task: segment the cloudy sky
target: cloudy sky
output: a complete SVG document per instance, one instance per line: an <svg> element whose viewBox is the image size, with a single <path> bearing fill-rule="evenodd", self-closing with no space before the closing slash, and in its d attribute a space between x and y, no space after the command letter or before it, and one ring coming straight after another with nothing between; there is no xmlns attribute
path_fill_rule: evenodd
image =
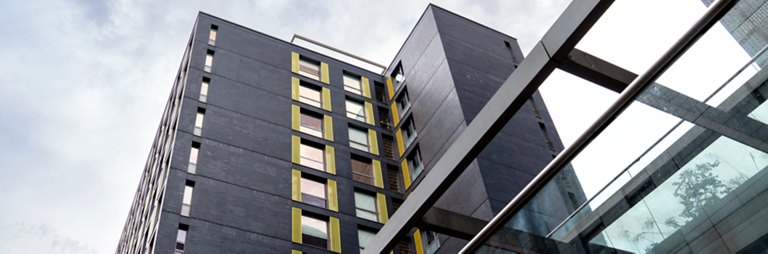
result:
<svg viewBox="0 0 768 254"><path fill-rule="evenodd" d="M390 62L428 3L424 1L219 1L215 4L205 1L91 0L45 0L33 1L12 0L0 2L0 33L5 57L0 65L0 195L0 253L107 253L114 252L167 97L198 11L203 11L286 40L296 33L312 38L386 65ZM705 9L698 0L680 0L668 9L657 8L640 11L630 4L608 13L606 19L624 18L621 24L605 21L597 25L601 33L592 34L578 47L637 72L642 72L675 39L673 35L684 30ZM435 1L436 4L517 38L524 52L528 52L570 1L562 0L529 1L525 0L499 1ZM546 84L543 93L566 144L574 139L598 113L616 97L611 93L576 80L566 74L556 73L559 78ZM670 38L649 41L647 37ZM654 15L655 19L648 21L647 15Z"/></svg>

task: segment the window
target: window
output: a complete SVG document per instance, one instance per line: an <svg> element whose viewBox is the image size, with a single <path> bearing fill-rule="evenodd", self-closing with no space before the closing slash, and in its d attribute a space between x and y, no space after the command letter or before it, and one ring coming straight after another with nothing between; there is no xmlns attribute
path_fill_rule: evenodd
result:
<svg viewBox="0 0 768 254"><path fill-rule="evenodd" d="M404 90L402 94L400 94L400 95L396 101L397 105L398 114L401 118L402 117L410 107L409 96L407 90Z"/></svg>
<svg viewBox="0 0 768 254"><path fill-rule="evenodd" d="M323 115L315 114L311 112L302 110L300 116L300 131L314 136L322 138L323 136Z"/></svg>
<svg viewBox="0 0 768 254"><path fill-rule="evenodd" d="M358 239L360 251L364 250L365 248L372 240L375 237L376 233L369 230L362 229L358 229Z"/></svg>
<svg viewBox="0 0 768 254"><path fill-rule="evenodd" d="M354 119L362 122L366 122L366 117L364 108L363 103L348 99L346 101L346 114L348 118Z"/></svg>
<svg viewBox="0 0 768 254"><path fill-rule="evenodd" d="M353 176L353 180L362 183L370 185L374 185L374 176L372 164L371 160L369 160L353 155L351 159L351 164Z"/></svg>
<svg viewBox="0 0 768 254"><path fill-rule="evenodd" d="M397 90L405 81L405 77L401 61L395 68L391 76L393 78L395 85L395 90Z"/></svg>
<svg viewBox="0 0 768 254"><path fill-rule="evenodd" d="M436 233L431 231L425 230L426 231L422 231L422 238L424 239L426 248L425 249L427 254L432 254L436 253L440 246L439 238L438 237Z"/></svg>
<svg viewBox="0 0 768 254"><path fill-rule="evenodd" d="M326 207L326 188L325 183L310 179L302 177L300 185L301 187L301 192L302 202L324 208Z"/></svg>
<svg viewBox="0 0 768 254"><path fill-rule="evenodd" d="M322 93L320 88L310 85L306 83L302 82L299 87L299 101L304 103L310 105L314 106L318 108L322 108Z"/></svg>
<svg viewBox="0 0 768 254"><path fill-rule="evenodd" d="M307 144L302 142L300 145L300 164L308 167L316 169L322 171L325 169L324 164L324 149L316 147L317 146Z"/></svg>
<svg viewBox="0 0 768 254"><path fill-rule="evenodd" d="M378 107L378 111L380 119L380 122L379 120L380 125L388 130L390 130L394 127L390 116L390 111L386 108L382 107Z"/></svg>
<svg viewBox="0 0 768 254"><path fill-rule="evenodd" d="M411 155L407 157L407 162L408 168L410 175L410 177L412 181L416 179L423 170L422 159L421 161L420 152L417 148L411 153Z"/></svg>
<svg viewBox="0 0 768 254"><path fill-rule="evenodd" d="M177 234L176 244L175 249L175 253L178 254L184 253L185 249L186 240L188 229L189 231L189 226L184 224L179 224Z"/></svg>
<svg viewBox="0 0 768 254"><path fill-rule="evenodd" d="M402 127L401 129L403 137L405 147L407 148L415 139L417 135L415 129L413 121L413 118L409 118Z"/></svg>
<svg viewBox="0 0 768 254"><path fill-rule="evenodd" d="M218 28L219 27L215 25L211 25L211 28L209 34L209 39L208 44L211 45L215 45L217 34Z"/></svg>
<svg viewBox="0 0 768 254"><path fill-rule="evenodd" d="M206 110L203 108L199 108L198 107L195 121L193 134L197 136L200 136L202 131L203 123L205 112Z"/></svg>
<svg viewBox="0 0 768 254"><path fill-rule="evenodd" d="M319 247L326 249L328 248L328 221L327 219L309 215L307 214L302 214L301 220L303 244Z"/></svg>
<svg viewBox="0 0 768 254"><path fill-rule="evenodd" d="M208 91L210 83L210 78L206 77L203 77L200 90L199 101L203 102L207 102Z"/></svg>
<svg viewBox="0 0 768 254"><path fill-rule="evenodd" d="M320 65L318 62L307 59L303 57L299 59L299 73L302 75L312 78L316 80L320 80Z"/></svg>
<svg viewBox="0 0 768 254"><path fill-rule="evenodd" d="M214 53L214 51L212 50L207 50L207 54L206 54L204 70L206 72L211 72L212 68Z"/></svg>
<svg viewBox="0 0 768 254"><path fill-rule="evenodd" d="M181 214L183 216L189 216L190 212L191 204L192 197L194 189L194 184L196 184L192 181L187 180L185 186L184 190L182 203Z"/></svg>
<svg viewBox="0 0 768 254"><path fill-rule="evenodd" d="M351 126L349 126L349 135L350 147L360 150L368 152L369 150L368 138L368 134L366 130Z"/></svg>
<svg viewBox="0 0 768 254"><path fill-rule="evenodd" d="M374 88L375 92L376 100L382 103L386 103L388 102L387 97L384 86L382 83L374 81Z"/></svg>
<svg viewBox="0 0 768 254"><path fill-rule="evenodd" d="M384 153L385 157L386 157L392 160L396 160L399 159L395 156L394 147L394 142L391 136L383 135L382 136Z"/></svg>
<svg viewBox="0 0 768 254"><path fill-rule="evenodd" d="M355 191L354 196L355 197L356 215L357 217L373 221L377 221L376 199L374 195L369 194L358 191Z"/></svg>
<svg viewBox="0 0 768 254"><path fill-rule="evenodd" d="M191 147L189 159L188 172L194 174L196 173L196 168L198 160L199 151L201 144L198 142L194 142L193 140L192 145L192 147Z"/></svg>
<svg viewBox="0 0 768 254"><path fill-rule="evenodd" d="M349 92L360 95L362 95L361 80L362 79L358 76L354 76L350 74L346 73L343 74L343 79L344 89Z"/></svg>
<svg viewBox="0 0 768 254"><path fill-rule="evenodd" d="M396 166L388 165L387 166L387 172L388 188L389 190L397 193L401 193L402 191L400 187L400 175L401 175L399 170ZM393 205L394 207L394 203L393 201Z"/></svg>

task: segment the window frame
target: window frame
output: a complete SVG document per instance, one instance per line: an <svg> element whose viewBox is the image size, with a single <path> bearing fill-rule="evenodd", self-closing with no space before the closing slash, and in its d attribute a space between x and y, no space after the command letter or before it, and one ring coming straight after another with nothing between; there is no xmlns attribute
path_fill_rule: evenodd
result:
<svg viewBox="0 0 768 254"><path fill-rule="evenodd" d="M374 186L376 181L373 164L372 160L361 156L357 156L353 154L351 157L351 163L352 179L356 182L362 183L367 185ZM365 164L364 170L365 169L370 172L370 176L363 173L356 171L356 168L361 168L354 165L360 165ZM359 180L359 178L369 179L371 182L363 181Z"/></svg>
<svg viewBox="0 0 768 254"><path fill-rule="evenodd" d="M319 81L322 79L321 62L301 56L299 58L299 69L298 73L303 76ZM316 66L317 74L315 75L305 70L303 67L304 67L312 69Z"/></svg>
<svg viewBox="0 0 768 254"><path fill-rule="evenodd" d="M354 149L366 152L370 152L370 143L368 139L368 129L366 128L362 128L350 125L348 127L348 132L349 146ZM353 131L359 132L362 136L365 143L362 143L358 140L353 140L353 134L352 136Z"/></svg>
<svg viewBox="0 0 768 254"><path fill-rule="evenodd" d="M356 189L354 192L355 204L355 213L356 217L367 220L378 222L379 215L376 194L372 194L368 192ZM362 208L358 205L362 202L358 202L358 196L363 196L371 201L373 205L373 210L369 210L363 206ZM372 216L369 218L366 216Z"/></svg>
<svg viewBox="0 0 768 254"><path fill-rule="evenodd" d="M418 147L412 151L406 158L407 163L410 177L412 182L418 178L424 170L423 160L421 157L420 152ZM416 161L417 163L418 161L418 167L414 166Z"/></svg>
<svg viewBox="0 0 768 254"><path fill-rule="evenodd" d="M359 95L362 96L363 94L362 81L362 77L358 75L352 74L345 71L342 76L342 81L344 88L344 90L353 94ZM348 84L347 80L348 81L352 81L356 82L356 86Z"/></svg>
<svg viewBox="0 0 768 254"><path fill-rule="evenodd" d="M326 172L325 149L322 145L317 145L307 142L302 139L299 145L299 164L303 166L321 171ZM304 146L311 149L315 149L320 151L320 160L318 161L311 158L305 155L304 150L305 152ZM310 162L320 164L322 168L317 168L312 165L305 163L305 158Z"/></svg>
<svg viewBox="0 0 768 254"><path fill-rule="evenodd" d="M299 131L306 134L317 137L323 138L324 134L324 115L307 110L303 109L300 109L299 113ZM314 128L310 125L305 125L305 123L310 123L305 121L304 122L305 118L310 118L317 121L318 128Z"/></svg>
<svg viewBox="0 0 768 254"><path fill-rule="evenodd" d="M415 124L413 118L414 117L409 117L404 123L401 128L403 137L404 145L406 149L414 142L418 135L415 128Z"/></svg>
<svg viewBox="0 0 768 254"><path fill-rule="evenodd" d="M323 96L322 87L310 84L309 82L300 81L299 88L299 102L318 108L322 109L323 105ZM306 95L309 95L301 91L311 91L317 92L317 100L315 100L309 96Z"/></svg>
<svg viewBox="0 0 768 254"><path fill-rule="evenodd" d="M198 107L195 119L194 127L193 131L193 135L197 136L201 136L205 116L206 112L206 108Z"/></svg>
<svg viewBox="0 0 768 254"><path fill-rule="evenodd" d="M398 116L401 118L405 115L410 108L411 108L410 97L408 93L407 88L404 88L402 93L397 97L395 101L398 112Z"/></svg>
<svg viewBox="0 0 768 254"><path fill-rule="evenodd" d="M192 174L196 174L196 170L199 160L200 154L201 143L194 141L193 141L191 146L188 164L187 172Z"/></svg>
<svg viewBox="0 0 768 254"><path fill-rule="evenodd" d="M321 216L313 214L302 212L301 217L301 232L303 240L303 244L320 248L326 249L330 249L331 241L330 236L331 232L330 225L330 219L325 216ZM305 233L309 230L305 230L306 225L304 223L311 220L322 222L325 224L325 238L320 237L307 234ZM325 240L325 246L316 245L312 242L307 240L314 238L320 240Z"/></svg>
<svg viewBox="0 0 768 254"><path fill-rule="evenodd" d="M206 55L204 63L204 71L207 72L211 72L214 59L215 51L208 49L206 53Z"/></svg>
<svg viewBox="0 0 768 254"><path fill-rule="evenodd" d="M365 102L361 102L350 98L346 98L345 103L345 108L346 116L348 119L352 119L361 122L366 123L367 118L365 110ZM360 106L360 111L358 112L354 112L350 111L349 103Z"/></svg>
<svg viewBox="0 0 768 254"><path fill-rule="evenodd" d="M361 235L361 232L364 232L373 236L374 236L378 233L373 230L371 230L363 228L358 228L358 243L359 249L361 252L365 249L372 239L373 238L369 238L367 242L363 243Z"/></svg>
<svg viewBox="0 0 768 254"><path fill-rule="evenodd" d="M200 91L199 96L199 101L206 103L207 103L207 99L211 80L209 77L203 77L202 79Z"/></svg>
<svg viewBox="0 0 768 254"><path fill-rule="evenodd" d="M194 194L195 182L193 181L187 180L184 187L184 191L182 197L182 202L181 215L186 217L190 217L191 206L193 195Z"/></svg>
<svg viewBox="0 0 768 254"><path fill-rule="evenodd" d="M318 207L324 208L328 208L328 203L329 199L328 198L327 181L318 180L318 179L310 177L306 177L303 173L300 180L301 191L300 196L301 194L301 200L303 203ZM309 188L306 188L309 182L317 184L321 186L322 193L322 197L313 194L308 192L304 192ZM312 196L309 198L316 198L322 201L322 205L317 205L319 204L315 202L311 202L307 200L306 196Z"/></svg>
<svg viewBox="0 0 768 254"><path fill-rule="evenodd" d="M208 44L214 46L215 46L217 38L218 30L218 26L212 24L209 31L209 37Z"/></svg>

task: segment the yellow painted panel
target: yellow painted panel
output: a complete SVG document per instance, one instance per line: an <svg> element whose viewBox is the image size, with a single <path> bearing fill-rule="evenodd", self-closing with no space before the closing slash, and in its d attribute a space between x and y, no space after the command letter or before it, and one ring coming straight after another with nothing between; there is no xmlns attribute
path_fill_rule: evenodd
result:
<svg viewBox="0 0 768 254"><path fill-rule="evenodd" d="M300 251L296 250L292 250L291 253L292 254L304 254Z"/></svg>
<svg viewBox="0 0 768 254"><path fill-rule="evenodd" d="M334 141L333 130L333 124L332 117L329 115L324 115L323 121L324 125L323 127L324 133L324 138L329 141L333 142Z"/></svg>
<svg viewBox="0 0 768 254"><path fill-rule="evenodd" d="M404 143L401 129L398 129L395 134L396 138L397 145L399 156L402 157L405 151Z"/></svg>
<svg viewBox="0 0 768 254"><path fill-rule="evenodd" d="M375 186L380 188L384 188L383 177L381 163L379 160L373 160L372 162L374 178L374 182Z"/></svg>
<svg viewBox="0 0 768 254"><path fill-rule="evenodd" d="M300 81L298 78L294 77L293 76L291 80L292 82L292 91L291 98L294 100L298 101L300 97L300 91L299 87L300 85Z"/></svg>
<svg viewBox="0 0 768 254"><path fill-rule="evenodd" d="M392 82L392 78L391 77L387 77L386 82L387 89L388 95L388 97L391 101L394 95L394 87Z"/></svg>
<svg viewBox="0 0 768 254"><path fill-rule="evenodd" d="M300 162L300 145L301 141L300 137L296 136L297 135L292 135L292 162L296 164L299 164Z"/></svg>
<svg viewBox="0 0 768 254"><path fill-rule="evenodd" d="M327 182L328 208L330 210L338 212L338 205L337 188L337 184L335 180L330 180L330 178Z"/></svg>
<svg viewBox="0 0 768 254"><path fill-rule="evenodd" d="M375 125L375 118L373 112L373 107L371 103L366 101L365 103L364 101L364 106L366 122L371 125Z"/></svg>
<svg viewBox="0 0 768 254"><path fill-rule="evenodd" d="M420 230L418 229L417 228L413 234L413 237L415 245L416 254L424 254L424 250L422 241L421 236Z"/></svg>
<svg viewBox="0 0 768 254"><path fill-rule="evenodd" d="M299 59L300 57L298 53L296 52L292 52L291 56L292 68L291 67L292 72L298 74L299 72Z"/></svg>
<svg viewBox="0 0 768 254"><path fill-rule="evenodd" d="M362 94L364 97L371 98L371 92L368 78L363 76L361 79Z"/></svg>
<svg viewBox="0 0 768 254"><path fill-rule="evenodd" d="M377 201L378 217L379 222L383 224L387 223L388 221L388 215L385 195L380 193L377 193L376 197Z"/></svg>
<svg viewBox="0 0 768 254"><path fill-rule="evenodd" d="M326 145L325 152L325 156L326 156L325 160L326 166L326 172L331 173L329 174L334 174L336 173L335 162L335 151L333 147L329 145Z"/></svg>
<svg viewBox="0 0 768 254"><path fill-rule="evenodd" d="M330 217L330 232L331 250L337 253L341 253L340 229L339 219L334 217Z"/></svg>
<svg viewBox="0 0 768 254"><path fill-rule="evenodd" d="M292 180L291 184L292 188L291 187L292 191L291 197L292 195L292 200L301 202L302 201L301 196L301 185L300 187L301 179L301 173L299 170L293 169L292 172Z"/></svg>
<svg viewBox="0 0 768 254"><path fill-rule="evenodd" d="M292 129L296 131L299 131L300 129L300 107L297 105L292 105L292 118L291 116L292 122Z"/></svg>
<svg viewBox="0 0 768 254"><path fill-rule="evenodd" d="M330 91L328 88L324 87L322 89L322 108L328 111L332 111L331 102L331 96Z"/></svg>
<svg viewBox="0 0 768 254"><path fill-rule="evenodd" d="M402 160L401 167L403 177L403 181L405 186L406 191L410 186L411 182L410 175L407 163L407 160L403 159L405 160Z"/></svg>
<svg viewBox="0 0 768 254"><path fill-rule="evenodd" d="M321 62L320 69L321 67L321 82L326 83L324 84L329 84L329 71L328 64L324 62Z"/></svg>
<svg viewBox="0 0 768 254"><path fill-rule="evenodd" d="M391 104L391 108L392 118L394 126L398 126L396 125L398 124L400 119L399 118L399 114L397 108L396 102L394 102Z"/></svg>
<svg viewBox="0 0 768 254"><path fill-rule="evenodd" d="M369 147L369 151L370 153L375 155L379 155L379 148L377 140L377 134L375 130L369 129L368 131Z"/></svg>
<svg viewBox="0 0 768 254"><path fill-rule="evenodd" d="M302 224L301 220L302 216L301 217L302 213L301 209L294 207L292 207L292 240L293 242L301 244L302 242Z"/></svg>

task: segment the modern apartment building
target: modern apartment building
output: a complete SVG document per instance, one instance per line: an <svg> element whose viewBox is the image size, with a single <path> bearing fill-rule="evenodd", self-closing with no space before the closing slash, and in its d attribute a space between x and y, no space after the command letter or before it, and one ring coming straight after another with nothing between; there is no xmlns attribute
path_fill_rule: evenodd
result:
<svg viewBox="0 0 768 254"><path fill-rule="evenodd" d="M516 39L430 4L393 60L382 72L373 72L325 54L247 28L204 13L198 15L119 243L117 253L356 253L362 250L423 180L472 121L476 121L479 112L524 59ZM467 167L419 224L413 224L392 249L392 253L456 253L473 236L467 225L492 219L563 147L540 95L535 92L521 104L522 109L508 122ZM531 211L530 226L552 229L557 221L547 219L564 216L585 200L574 174L558 179L562 184L538 211Z"/></svg>

